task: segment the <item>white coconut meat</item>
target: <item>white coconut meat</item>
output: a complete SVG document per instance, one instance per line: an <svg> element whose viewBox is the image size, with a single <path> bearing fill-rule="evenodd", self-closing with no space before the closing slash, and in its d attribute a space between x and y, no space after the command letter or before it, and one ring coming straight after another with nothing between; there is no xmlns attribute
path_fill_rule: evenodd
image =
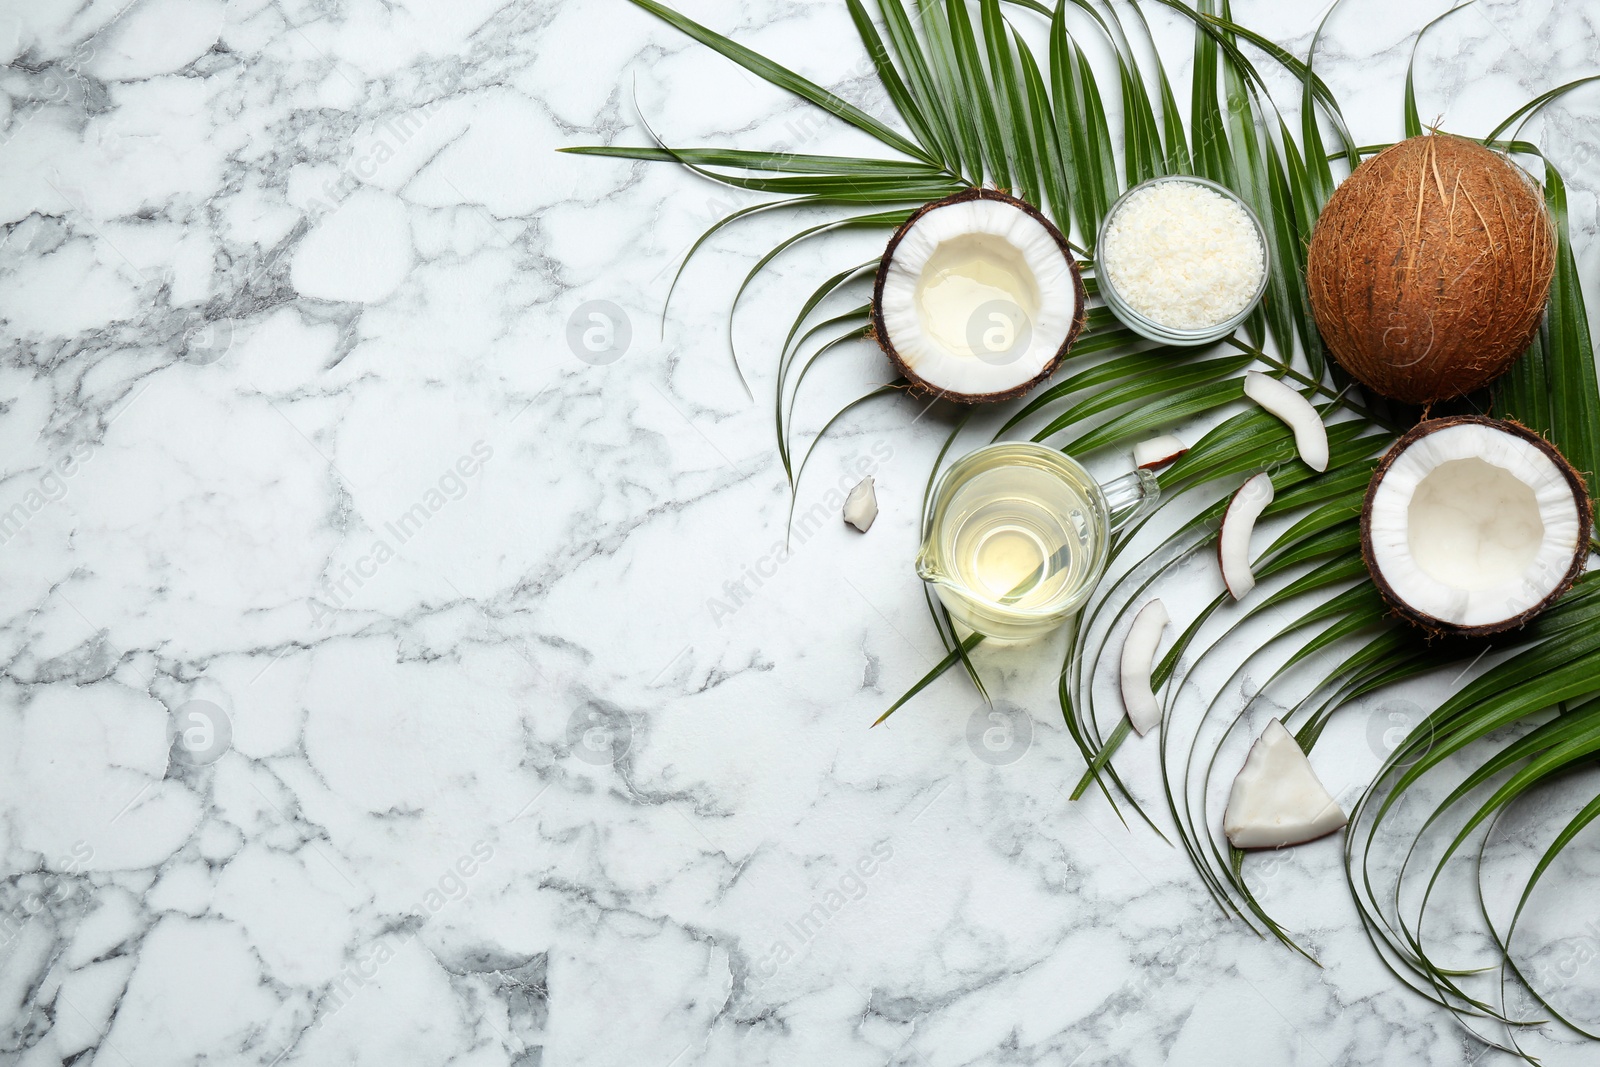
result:
<svg viewBox="0 0 1600 1067"><path fill-rule="evenodd" d="M868 531L877 517L878 511L873 478L869 476L865 478L852 489L843 506L843 520L864 534Z"/></svg>
<svg viewBox="0 0 1600 1067"><path fill-rule="evenodd" d="M1583 535L1578 500L1571 482L1551 455L1532 441L1483 422L1463 422L1418 437L1383 470L1370 493L1367 518L1370 560L1391 596L1419 614L1462 629L1492 626L1538 607L1564 586Z"/></svg>
<svg viewBox="0 0 1600 1067"><path fill-rule="evenodd" d="M1145 605L1136 616L1125 639L1120 662L1120 685L1127 715L1134 730L1142 736L1161 721L1161 709L1152 685L1152 675L1160 638L1171 618L1161 599L1154 599Z"/></svg>
<svg viewBox="0 0 1600 1067"><path fill-rule="evenodd" d="M1219 534L1218 553L1222 574L1226 587L1235 600L1241 600L1253 590L1255 582L1251 561L1250 545L1255 523L1274 498L1274 487L1269 474L1264 471L1251 477L1236 491L1224 513Z"/></svg>
<svg viewBox="0 0 1600 1067"><path fill-rule="evenodd" d="M1245 394L1264 409L1284 422L1294 434L1298 454L1303 462L1314 471L1326 472L1329 460L1329 447L1325 424L1315 408L1302 394L1278 379L1258 371L1247 371L1243 387Z"/></svg>
<svg viewBox="0 0 1600 1067"><path fill-rule="evenodd" d="M1133 458L1136 467L1140 469L1159 469L1173 462L1187 452L1188 446L1178 437L1171 435L1165 435L1136 443L1133 450Z"/></svg>
<svg viewBox="0 0 1600 1067"><path fill-rule="evenodd" d="M1037 378L1050 366L1072 334L1081 309L1073 263L1046 225L1014 202L985 198L957 201L927 210L898 239L883 275L879 306L880 328L888 333L886 340L905 367L925 385L941 392L974 397L1013 391Z"/></svg>
<svg viewBox="0 0 1600 1067"><path fill-rule="evenodd" d="M1320 781L1301 747L1277 718L1273 718L1256 741L1233 784L1224 816L1223 828L1232 846L1242 849L1283 847L1316 839L1345 826L1348 817Z"/></svg>

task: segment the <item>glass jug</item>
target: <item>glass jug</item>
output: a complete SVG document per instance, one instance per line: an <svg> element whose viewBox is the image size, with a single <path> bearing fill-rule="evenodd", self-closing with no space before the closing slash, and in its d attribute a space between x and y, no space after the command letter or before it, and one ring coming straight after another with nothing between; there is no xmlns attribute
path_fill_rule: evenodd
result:
<svg viewBox="0 0 1600 1067"><path fill-rule="evenodd" d="M954 620L994 640L1017 641L1034 638L1058 627L1083 606L1105 569L1112 534L1159 499L1159 486L1153 472L1138 469L1101 486L1080 463L1056 450L1029 442L1004 442L980 448L956 461L942 477L935 491L916 563L918 575L934 589Z"/></svg>

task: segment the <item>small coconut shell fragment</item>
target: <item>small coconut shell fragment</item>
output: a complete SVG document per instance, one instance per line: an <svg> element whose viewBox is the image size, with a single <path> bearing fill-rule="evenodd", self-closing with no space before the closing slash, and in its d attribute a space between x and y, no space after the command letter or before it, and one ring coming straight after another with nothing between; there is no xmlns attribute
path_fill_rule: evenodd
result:
<svg viewBox="0 0 1600 1067"><path fill-rule="evenodd" d="M1244 389L1245 395L1286 424L1294 434L1297 451L1301 460L1314 471L1326 472L1329 460L1329 444L1325 425L1319 412L1303 395L1277 378L1257 371L1248 371L1245 376Z"/></svg>
<svg viewBox="0 0 1600 1067"><path fill-rule="evenodd" d="M1347 824L1347 816L1321 782L1298 743L1277 718L1273 718L1252 747L1244 765L1233 783L1223 820L1224 831L1233 847L1242 849L1283 847L1310 841L1335 831Z"/></svg>
<svg viewBox="0 0 1600 1067"><path fill-rule="evenodd" d="M1188 446L1178 437L1171 435L1165 435L1136 443L1133 450L1134 465L1139 469L1152 470L1160 469L1175 461L1188 451Z"/></svg>
<svg viewBox="0 0 1600 1067"><path fill-rule="evenodd" d="M850 491L843 507L843 518L845 522L863 533L868 531L877 517L878 511L873 478L869 476L865 478Z"/></svg>
<svg viewBox="0 0 1600 1067"><path fill-rule="evenodd" d="M1582 478L1553 445L1522 425L1475 415L1426 420L1398 439L1377 465L1365 496L1361 519L1361 551L1376 587L1397 614L1430 633L1477 637L1522 627L1566 592L1585 568L1592 529L1592 505Z"/></svg>
<svg viewBox="0 0 1600 1067"><path fill-rule="evenodd" d="M1226 587L1235 600L1241 600L1254 588L1255 580L1251 565L1250 542L1255 522L1274 498L1274 488L1269 474L1263 471L1249 478L1230 500L1222 519L1218 543L1219 562Z"/></svg>
<svg viewBox="0 0 1600 1067"><path fill-rule="evenodd" d="M1126 712L1133 729L1142 736L1161 721L1161 707L1153 691L1152 675L1160 637L1171 619L1161 599L1154 599L1147 603L1135 617L1124 642L1120 663L1120 685Z"/></svg>

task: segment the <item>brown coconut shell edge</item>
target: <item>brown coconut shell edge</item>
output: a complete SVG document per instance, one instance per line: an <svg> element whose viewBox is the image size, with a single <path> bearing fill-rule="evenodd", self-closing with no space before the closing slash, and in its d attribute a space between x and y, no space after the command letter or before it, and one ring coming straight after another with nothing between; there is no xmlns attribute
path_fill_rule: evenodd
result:
<svg viewBox="0 0 1600 1067"><path fill-rule="evenodd" d="M909 384L909 391L915 395L941 398L964 404L1000 402L1023 396L1054 374L1084 327L1087 315L1087 296L1079 266L1064 235L1047 217L1027 202L996 190L969 188L953 195L927 203L911 215L896 231L887 244L876 273L871 314L872 333L891 365ZM948 206L972 200L994 200L1014 206L1041 224L1061 250L1069 265L1077 304L1077 312L1067 335L1054 355L1034 377L1006 391L982 394L964 394L941 389L921 379L902 359L890 340L882 315L883 290L890 265L901 240L927 213Z"/></svg>
<svg viewBox="0 0 1600 1067"><path fill-rule="evenodd" d="M1399 438L1384 455L1375 469L1362 503L1360 541L1363 560L1375 585L1394 613L1434 636L1478 637L1500 633L1524 626L1567 592L1584 570L1588 556L1593 520L1593 505L1582 477L1556 448L1537 433L1517 422L1480 416L1452 416L1423 421ZM1409 605L1396 595L1375 561L1371 541L1371 512L1377 488L1395 460L1413 444L1434 432L1459 424L1479 424L1519 437L1530 442L1547 455L1565 477L1579 505L1580 529L1573 560L1563 578L1545 598L1527 610L1511 618L1475 627L1465 627L1434 617Z"/></svg>

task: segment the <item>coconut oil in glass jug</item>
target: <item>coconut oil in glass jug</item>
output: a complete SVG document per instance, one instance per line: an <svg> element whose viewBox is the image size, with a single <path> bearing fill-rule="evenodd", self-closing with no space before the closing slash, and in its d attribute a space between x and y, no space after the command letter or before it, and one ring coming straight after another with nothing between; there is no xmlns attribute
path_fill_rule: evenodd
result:
<svg viewBox="0 0 1600 1067"><path fill-rule="evenodd" d="M984 447L956 461L938 484L917 561L918 574L933 587L953 619L989 638L1026 641L1058 627L1083 606L1105 568L1112 532L1158 496L1157 480L1149 471L1136 471L1101 487L1079 463L1058 451L1032 443L1008 442Z"/></svg>

